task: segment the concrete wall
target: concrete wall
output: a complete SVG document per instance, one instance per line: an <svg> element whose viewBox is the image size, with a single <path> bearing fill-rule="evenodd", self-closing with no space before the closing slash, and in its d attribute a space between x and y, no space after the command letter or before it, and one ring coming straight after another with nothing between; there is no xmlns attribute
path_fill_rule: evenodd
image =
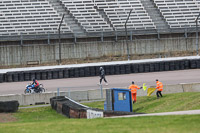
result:
<svg viewBox="0 0 200 133"><path fill-rule="evenodd" d="M36 103L43 102L47 104L51 103L50 102L50 98L58 95L57 94L56 92L47 92L49 93L34 94L30 94L26 95L22 94L21 95L17 94L9 95L4 95L0 96L0 101L5 101L18 100L20 105L33 105ZM101 90L99 89L97 90L80 91L66 92L60 92L60 96L67 96L72 99L79 102L81 101L85 101L98 100L102 99L101 96ZM164 85L163 94L177 93L186 92L200 92L200 83L193 83L191 84L186 84L168 85ZM141 89L137 91L137 96L145 96L147 95L147 91L145 91ZM106 94L106 90L104 87L103 92L103 99L105 99ZM151 95L155 95L155 91L154 93ZM152 86L150 87L154 87L156 86Z"/></svg>
<svg viewBox="0 0 200 133"><path fill-rule="evenodd" d="M27 64L27 61L39 61L40 63L55 62L59 59L59 46L56 41L51 44L44 44L42 41L40 45L38 40L35 45L34 43L27 45L0 45L0 66L11 65L20 65ZM165 37L158 39L154 37L144 38L146 37L141 37L140 39L136 39L132 41L129 41L129 49L130 54L134 55L149 54L164 54L164 56L170 56L170 52L180 52L182 53L187 52L191 52L196 51L196 47L195 43L196 39L191 37L189 38L184 38L182 33L180 37L169 35L165 35ZM64 59L84 58L91 57L114 56L122 56L127 55L127 48L126 41L122 40L114 41L95 42L88 39L88 42L83 42L71 43L63 41L61 45L61 58Z"/></svg>

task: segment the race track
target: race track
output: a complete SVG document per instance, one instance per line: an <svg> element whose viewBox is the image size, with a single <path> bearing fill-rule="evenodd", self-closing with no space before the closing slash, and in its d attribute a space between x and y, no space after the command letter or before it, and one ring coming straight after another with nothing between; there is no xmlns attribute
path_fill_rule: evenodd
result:
<svg viewBox="0 0 200 133"><path fill-rule="evenodd" d="M191 70L170 71L146 73L127 74L123 75L112 75L106 76L107 82L108 80L109 85L107 87L104 83L102 88L114 88L112 87L121 88L126 88L130 85L132 80L139 86L142 86L143 82L144 83L148 86L156 85L155 79L159 79L164 85L168 84L191 83L199 83L200 81L200 69L189 69ZM59 79L51 80L38 80L40 81L38 82L43 84L45 89L47 89L47 92L52 91L56 91L59 87L61 91L65 91L86 90L97 89L100 87L96 84L99 83L99 78L100 77L96 76L94 77L74 78ZM25 81L23 82L22 82L0 83L0 95L9 94L22 94L24 91L26 85L32 81Z"/></svg>

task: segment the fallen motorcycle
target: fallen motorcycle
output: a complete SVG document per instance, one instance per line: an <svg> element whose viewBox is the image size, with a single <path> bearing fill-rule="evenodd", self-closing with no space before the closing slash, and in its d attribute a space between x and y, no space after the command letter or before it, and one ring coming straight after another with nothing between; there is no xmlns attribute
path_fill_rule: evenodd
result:
<svg viewBox="0 0 200 133"><path fill-rule="evenodd" d="M26 87L26 89L24 91L25 94L40 93L46 92L45 91L45 90L43 86L43 84L40 84L38 88L36 89L35 90L34 85L30 84L29 83Z"/></svg>

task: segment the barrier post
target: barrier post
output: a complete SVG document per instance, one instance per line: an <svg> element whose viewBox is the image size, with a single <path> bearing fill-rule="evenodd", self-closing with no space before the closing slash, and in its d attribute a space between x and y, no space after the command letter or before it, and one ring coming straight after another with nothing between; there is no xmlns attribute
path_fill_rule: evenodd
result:
<svg viewBox="0 0 200 133"><path fill-rule="evenodd" d="M102 84L100 84L101 95L101 99L103 99L103 95Z"/></svg>
<svg viewBox="0 0 200 133"><path fill-rule="evenodd" d="M58 87L57 90L57 96L60 96L60 91Z"/></svg>

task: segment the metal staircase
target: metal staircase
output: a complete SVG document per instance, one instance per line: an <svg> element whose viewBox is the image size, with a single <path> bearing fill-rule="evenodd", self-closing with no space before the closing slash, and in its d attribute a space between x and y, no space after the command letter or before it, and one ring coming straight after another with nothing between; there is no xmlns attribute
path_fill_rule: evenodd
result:
<svg viewBox="0 0 200 133"><path fill-rule="evenodd" d="M169 33L170 31L169 25L167 23L163 18L160 12L156 7L153 1L154 0L140 0L144 7L147 12L156 26L157 30L157 32L161 33L165 32L163 33Z"/></svg>
<svg viewBox="0 0 200 133"><path fill-rule="evenodd" d="M63 21L69 26L72 31L74 35L74 36L79 37L85 37L86 35L85 31L82 28L76 21L77 20L74 20L73 16L69 14L70 13L66 10L64 5L62 5L62 3L58 0L49 0L50 3L53 7L59 14L62 17L63 14L65 14Z"/></svg>

